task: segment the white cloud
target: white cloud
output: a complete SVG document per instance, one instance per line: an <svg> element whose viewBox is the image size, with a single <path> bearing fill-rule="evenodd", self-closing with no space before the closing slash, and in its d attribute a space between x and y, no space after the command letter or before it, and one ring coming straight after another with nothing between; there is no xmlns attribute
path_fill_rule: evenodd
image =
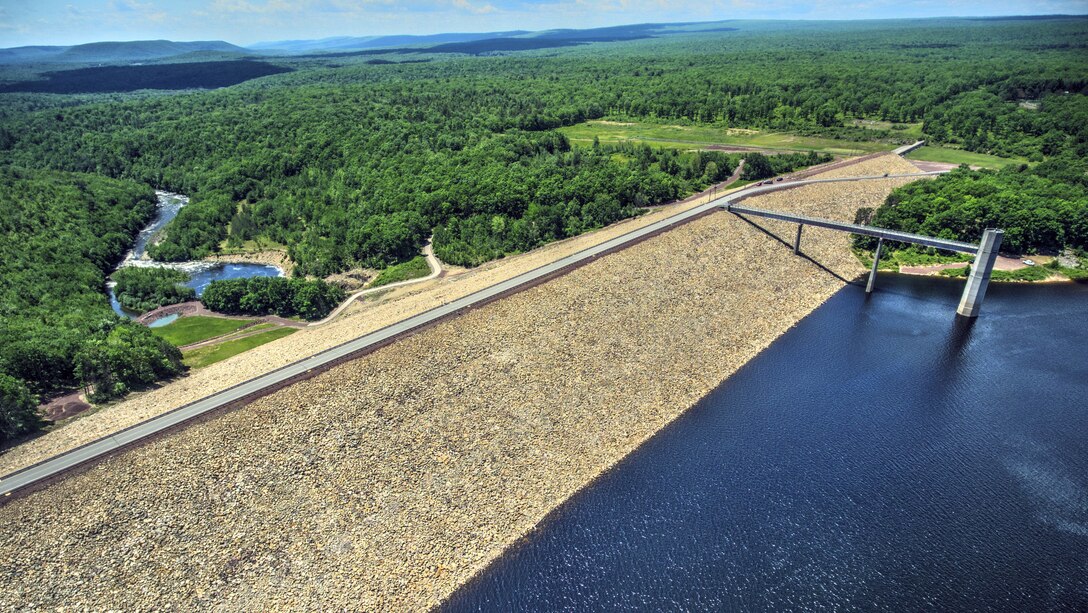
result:
<svg viewBox="0 0 1088 613"><path fill-rule="evenodd" d="M251 2L248 0L215 0L210 7L210 11L221 13L251 13L260 14L290 12L297 12L301 7L297 4L293 5L282 0L269 0L266 2Z"/></svg>
<svg viewBox="0 0 1088 613"><path fill-rule="evenodd" d="M460 9L466 10L474 14L487 14L495 12L497 9L490 3L479 5L475 5L465 0L452 0L452 5Z"/></svg>

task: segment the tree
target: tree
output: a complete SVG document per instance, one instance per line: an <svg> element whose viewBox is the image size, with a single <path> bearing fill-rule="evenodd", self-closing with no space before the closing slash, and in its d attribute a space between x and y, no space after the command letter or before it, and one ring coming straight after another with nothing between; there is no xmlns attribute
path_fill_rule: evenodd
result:
<svg viewBox="0 0 1088 613"><path fill-rule="evenodd" d="M750 153L745 156L745 163L742 175L745 180L759 180L774 176L774 170L769 159L765 155L757 153Z"/></svg>
<svg viewBox="0 0 1088 613"><path fill-rule="evenodd" d="M343 289L321 280L289 279L277 277L255 277L247 279L238 279L214 281L208 285L201 297L202 302L208 309L226 314L263 315L274 314L285 317L300 316L309 320L322 319L346 298Z"/></svg>
<svg viewBox="0 0 1088 613"><path fill-rule="evenodd" d="M0 442L4 442L22 434L34 431L40 427L41 421L37 408L37 398L30 392L22 381L0 372Z"/></svg>

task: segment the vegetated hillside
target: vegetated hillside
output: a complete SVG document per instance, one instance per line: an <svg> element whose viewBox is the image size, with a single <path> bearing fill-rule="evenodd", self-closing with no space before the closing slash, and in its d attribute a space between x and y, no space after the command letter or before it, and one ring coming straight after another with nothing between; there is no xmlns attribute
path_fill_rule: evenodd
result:
<svg viewBox="0 0 1088 613"><path fill-rule="evenodd" d="M0 86L0 93L21 92L57 93L62 94L87 93L125 92L146 89L186 89L197 88L210 89L228 86L259 77L287 72L291 69L264 62L251 60L229 60L224 61L156 64L150 65L115 66L84 68L44 73L44 80L23 81Z"/></svg>
<svg viewBox="0 0 1088 613"><path fill-rule="evenodd" d="M336 37L314 40L296 40L261 42L248 46L253 50L270 52L293 53L305 53L321 51L339 51L373 49L387 47L416 46L432 44L467 42L481 39L525 35L529 31L507 31L505 32L471 33L446 33L430 35L404 35L353 37Z"/></svg>
<svg viewBox="0 0 1088 613"><path fill-rule="evenodd" d="M824 134L863 140L888 138L891 131L853 127L853 118L942 125L940 140L975 149L1001 142L1041 158L1083 147L1085 137L1079 111L1088 90L1088 59L1074 45L1088 36L1088 18L1017 21L918 21L764 24L740 21L735 32L690 32L701 27L648 25L536 36L561 42L572 36L608 38L676 32L682 35L553 50L551 57L528 55L374 66L355 64L331 69L321 60L296 60L297 73L224 91L14 114L0 125L0 160L129 178L194 196L153 254L160 259L184 259L206 255L226 239L239 242L262 236L288 245L301 274L324 275L358 265L378 267L412 258L432 231L438 255L452 262L471 265L590 229L636 213L640 207L679 197L728 174L737 159L717 154L601 146L575 149L553 129L593 119L630 120ZM1043 100L1030 117L1016 110L1023 93ZM965 113L972 121L945 120L952 111ZM972 102L980 96L994 98L985 109Z"/></svg>
<svg viewBox="0 0 1088 613"><path fill-rule="evenodd" d="M972 171L964 167L931 181L921 181L897 189L875 213L870 222L878 226L976 243L986 228L1001 228L1005 231L1001 250L1016 253L1057 252L1067 248L1088 250L1088 163L1084 157L1067 154L1046 161L1034 168L1010 166L998 171ZM874 248L873 240L859 238L855 243L862 248Z"/></svg>
<svg viewBox="0 0 1088 613"><path fill-rule="evenodd" d="M119 318L111 310L105 292L105 277L122 257L139 231L152 216L156 206L155 194L148 186L91 175L0 167L0 372L34 393L47 393L61 386L88 385L98 399L124 394L128 389L177 374L182 368L178 351L150 334L148 329Z"/></svg>
<svg viewBox="0 0 1088 613"><path fill-rule="evenodd" d="M147 41L98 42L71 46L34 46L0 49L0 63L33 62L77 63L104 62L121 62L138 61L162 58L199 51L234 52L245 52L245 49L222 41L203 41L181 42L165 40L151 40Z"/></svg>
<svg viewBox="0 0 1088 613"><path fill-rule="evenodd" d="M427 43L440 43L439 37L387 37L369 42L359 51L325 54L324 57L404 53L468 54L477 55L579 46L591 43L609 43L638 40L673 34L691 33L681 28L692 24L639 24L578 30L574 29L553 30L534 33L521 32L497 33L482 35L440 35L450 41L420 48ZM738 30L732 26L700 30L704 32L731 32ZM414 47L391 47L395 45L417 45ZM405 40L398 43L392 41Z"/></svg>
<svg viewBox="0 0 1088 613"><path fill-rule="evenodd" d="M42 46L25 46L19 47L0 49L0 64L28 62L36 62L58 54L68 47Z"/></svg>

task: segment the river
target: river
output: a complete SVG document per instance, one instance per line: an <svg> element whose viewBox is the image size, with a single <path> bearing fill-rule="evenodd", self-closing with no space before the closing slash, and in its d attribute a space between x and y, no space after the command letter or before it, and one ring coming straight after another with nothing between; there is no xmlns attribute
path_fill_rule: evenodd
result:
<svg viewBox="0 0 1088 613"><path fill-rule="evenodd" d="M1088 286L1067 284L992 285L981 318L972 323L953 316L963 282L882 274L873 297L852 286L841 291L686 413L551 515L529 536L448 601L445 610L867 610L1088 611Z"/></svg>
<svg viewBox="0 0 1088 613"><path fill-rule="evenodd" d="M150 224L139 233L132 248L119 266L156 266L167 267L185 271L191 278L185 285L194 289L199 297L211 281L262 276L283 276L283 271L276 266L250 263L226 263L199 261L164 263L149 259L146 255L147 246L163 228L176 217L180 210L189 202L189 197L157 190L158 206L155 217ZM111 306L116 313L125 317L132 317L138 314L125 311L116 299L111 282L108 289Z"/></svg>

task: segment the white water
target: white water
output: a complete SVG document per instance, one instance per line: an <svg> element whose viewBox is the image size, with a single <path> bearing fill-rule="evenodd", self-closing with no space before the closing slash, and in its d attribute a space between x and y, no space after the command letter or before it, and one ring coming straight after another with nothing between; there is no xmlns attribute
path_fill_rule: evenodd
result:
<svg viewBox="0 0 1088 613"><path fill-rule="evenodd" d="M192 277L185 285L196 289L198 296L211 281L223 279L244 278L258 276L285 276L284 271L274 265L242 263L229 263L205 261L161 262L151 259L147 254L147 248L166 225L176 217L182 207L189 203L189 198L183 195L157 190L158 206L155 217L150 224L139 233L132 248L118 267L168 268L185 272ZM125 317L132 317L131 313L124 311L114 295L115 283L110 280L107 284L111 305L115 312Z"/></svg>

